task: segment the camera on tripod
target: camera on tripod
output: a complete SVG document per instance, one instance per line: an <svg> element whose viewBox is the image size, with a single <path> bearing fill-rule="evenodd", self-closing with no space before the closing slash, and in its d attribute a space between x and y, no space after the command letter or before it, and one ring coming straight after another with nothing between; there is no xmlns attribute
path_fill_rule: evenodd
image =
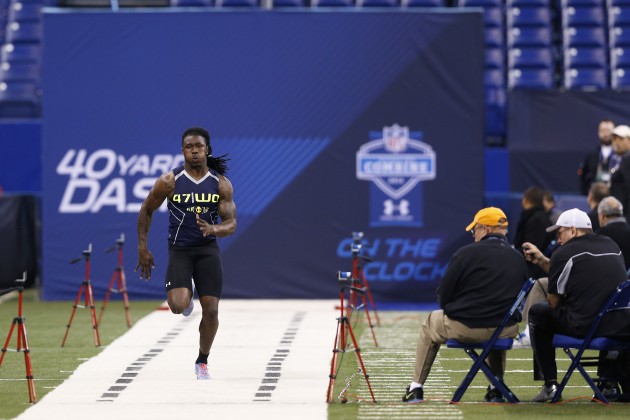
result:
<svg viewBox="0 0 630 420"><path fill-rule="evenodd" d="M27 276L27 272L25 271L24 270L22 278L16 279L15 281L16 285L21 286L22 286L25 284Z"/></svg>
<svg viewBox="0 0 630 420"><path fill-rule="evenodd" d="M337 274L338 281L346 281L351 280L352 276L352 274L351 272L343 271L338 271Z"/></svg>
<svg viewBox="0 0 630 420"><path fill-rule="evenodd" d="M353 240L355 243L359 243L364 236L364 233L362 232L352 232L352 236Z"/></svg>

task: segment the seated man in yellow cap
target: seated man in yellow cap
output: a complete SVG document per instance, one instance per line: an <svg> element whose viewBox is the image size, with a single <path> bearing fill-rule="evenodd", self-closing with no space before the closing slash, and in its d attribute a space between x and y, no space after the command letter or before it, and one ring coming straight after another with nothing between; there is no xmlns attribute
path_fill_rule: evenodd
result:
<svg viewBox="0 0 630 420"><path fill-rule="evenodd" d="M441 281L437 291L440 309L431 312L421 327L416 353L415 369L413 379L402 399L405 403L416 403L424 401L423 386L428 376L441 344L445 343L447 339L475 342L488 340L511 306L527 278L528 271L523 256L509 244L506 237L508 222L507 217L500 208L490 207L479 210L472 221L466 228L473 236L475 242L461 248L455 252ZM502 377L505 370L506 355L504 350L489 353L488 362L495 373ZM502 394L490 385L484 399L489 402L505 402ZM516 336L519 330L516 323L504 329L501 338Z"/></svg>

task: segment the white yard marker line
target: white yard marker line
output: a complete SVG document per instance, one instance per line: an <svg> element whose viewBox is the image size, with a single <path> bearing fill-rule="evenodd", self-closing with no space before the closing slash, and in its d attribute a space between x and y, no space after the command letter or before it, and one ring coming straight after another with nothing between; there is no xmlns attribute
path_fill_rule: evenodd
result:
<svg viewBox="0 0 630 420"><path fill-rule="evenodd" d="M321 420L328 418L325 397L328 380L331 344L336 325L335 301L290 301L224 300L220 307L220 327L209 359L210 381L196 381L194 373L194 361L197 355L199 307L188 319L165 311L156 311L135 324L130 331L108 346L98 355L80 366L71 377L16 419L22 420L39 420L43 418L77 419L87 417L91 420L134 420L145 418L156 420L179 418L259 418ZM269 372L281 374L276 377L267 376ZM278 379L273 385L266 379Z"/></svg>

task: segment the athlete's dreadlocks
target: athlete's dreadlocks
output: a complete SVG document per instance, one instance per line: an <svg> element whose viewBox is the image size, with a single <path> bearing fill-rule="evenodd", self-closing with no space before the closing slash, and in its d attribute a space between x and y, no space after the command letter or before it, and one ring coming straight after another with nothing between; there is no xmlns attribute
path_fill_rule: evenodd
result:
<svg viewBox="0 0 630 420"><path fill-rule="evenodd" d="M191 135L198 135L204 138L206 144L208 148L207 164L210 169L214 169L220 175L225 175L228 169L227 166L227 161L231 159L226 158L227 154L216 157L212 156L212 149L210 143L210 135L206 129L199 127L192 127L187 129L186 129L182 135L182 147L185 138Z"/></svg>

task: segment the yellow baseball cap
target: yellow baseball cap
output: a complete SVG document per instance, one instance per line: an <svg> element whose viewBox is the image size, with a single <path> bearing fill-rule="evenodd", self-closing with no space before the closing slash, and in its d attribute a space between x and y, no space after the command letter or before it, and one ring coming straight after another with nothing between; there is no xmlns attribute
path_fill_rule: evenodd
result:
<svg viewBox="0 0 630 420"><path fill-rule="evenodd" d="M476 224L480 224L488 226L499 226L506 227L508 223L507 217L501 209L494 207L490 207L479 210L476 214L473 221L466 227L466 231L470 231Z"/></svg>

